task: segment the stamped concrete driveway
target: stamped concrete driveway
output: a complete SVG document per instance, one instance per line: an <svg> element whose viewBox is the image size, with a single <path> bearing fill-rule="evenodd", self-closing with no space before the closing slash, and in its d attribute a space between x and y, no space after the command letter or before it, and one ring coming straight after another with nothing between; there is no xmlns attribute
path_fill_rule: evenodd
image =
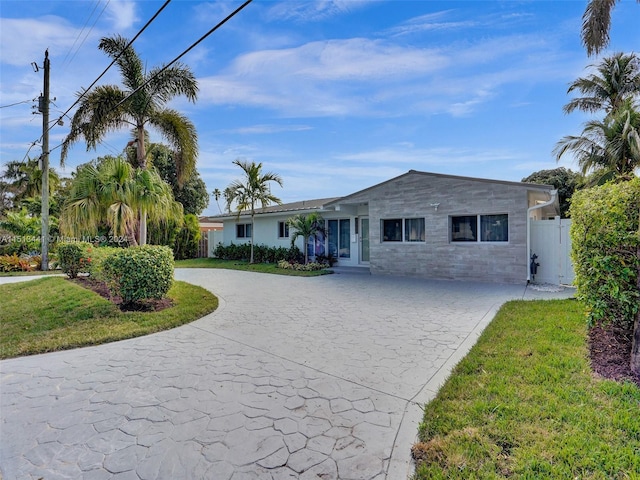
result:
<svg viewBox="0 0 640 480"><path fill-rule="evenodd" d="M343 273L311 279L222 270L176 270L176 278L203 286L220 297L219 310L194 323L162 333L101 346L1 361L0 468L4 480L81 478L88 479L343 479L406 479L411 469L409 449L416 436L421 404L430 400L452 367L465 354L502 303L508 299L568 295L536 293L521 286L433 281Z"/></svg>

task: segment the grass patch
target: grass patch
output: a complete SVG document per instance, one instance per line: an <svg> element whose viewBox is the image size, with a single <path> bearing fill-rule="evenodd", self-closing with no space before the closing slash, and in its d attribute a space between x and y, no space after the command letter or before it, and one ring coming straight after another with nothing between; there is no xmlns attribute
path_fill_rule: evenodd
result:
<svg viewBox="0 0 640 480"><path fill-rule="evenodd" d="M277 264L256 263L252 264L246 261L230 260L225 260L214 258L199 258L195 259L191 259L175 261L175 268L217 268L237 270L265 273L294 276L313 277L333 273L328 269L313 271L300 271L278 268Z"/></svg>
<svg viewBox="0 0 640 480"><path fill-rule="evenodd" d="M500 479L504 478L535 479L640 479L640 389L636 385L595 378L590 369L586 341L587 333L583 305L571 300L515 301L505 304L469 353L457 366L434 400L425 407L424 419L419 428L419 443L412 448L418 465L414 479Z"/></svg>
<svg viewBox="0 0 640 480"><path fill-rule="evenodd" d="M218 299L205 289L176 280L168 295L175 303L172 307L156 312L123 312L116 306L97 294L61 277L47 277L31 281L0 285L0 298L4 299L0 313L0 359L100 344L144 335L172 328L195 320L215 310L218 305Z"/></svg>

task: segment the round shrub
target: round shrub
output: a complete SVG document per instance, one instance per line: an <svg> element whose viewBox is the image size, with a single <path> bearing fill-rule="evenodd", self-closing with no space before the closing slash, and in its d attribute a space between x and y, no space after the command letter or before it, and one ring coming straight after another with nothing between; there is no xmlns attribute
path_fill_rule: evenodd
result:
<svg viewBox="0 0 640 480"><path fill-rule="evenodd" d="M59 268L71 278L76 278L79 273L86 273L89 271L91 262L91 254L92 244L84 242L59 242L56 250Z"/></svg>
<svg viewBox="0 0 640 480"><path fill-rule="evenodd" d="M165 246L158 246L146 245L123 249L108 256L103 263L103 272L112 294L120 296L124 304L131 304L150 299L159 299L164 297L172 285L173 281L174 262L172 250Z"/></svg>

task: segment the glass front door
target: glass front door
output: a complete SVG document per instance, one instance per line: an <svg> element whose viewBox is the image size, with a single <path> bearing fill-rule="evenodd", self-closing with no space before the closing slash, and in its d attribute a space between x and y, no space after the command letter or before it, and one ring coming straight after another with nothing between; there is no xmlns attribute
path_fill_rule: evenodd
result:
<svg viewBox="0 0 640 480"><path fill-rule="evenodd" d="M370 245L369 238L369 221L368 217L360 218L360 263L369 263L370 256L369 249Z"/></svg>

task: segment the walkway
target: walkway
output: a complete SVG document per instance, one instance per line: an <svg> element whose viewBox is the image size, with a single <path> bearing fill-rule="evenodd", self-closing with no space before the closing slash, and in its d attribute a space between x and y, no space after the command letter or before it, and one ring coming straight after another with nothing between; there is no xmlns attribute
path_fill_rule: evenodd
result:
<svg viewBox="0 0 640 480"><path fill-rule="evenodd" d="M411 471L409 453L421 416L420 405L431 399L456 362L463 357L504 300L520 298L569 296L572 292L536 293L522 286L432 281L345 273L313 278L286 277L225 270L177 269L175 277L205 287L220 297L220 309L199 321L167 332L101 346L1 361L0 467L4 480L77 478L92 479L274 479L405 479Z"/></svg>

